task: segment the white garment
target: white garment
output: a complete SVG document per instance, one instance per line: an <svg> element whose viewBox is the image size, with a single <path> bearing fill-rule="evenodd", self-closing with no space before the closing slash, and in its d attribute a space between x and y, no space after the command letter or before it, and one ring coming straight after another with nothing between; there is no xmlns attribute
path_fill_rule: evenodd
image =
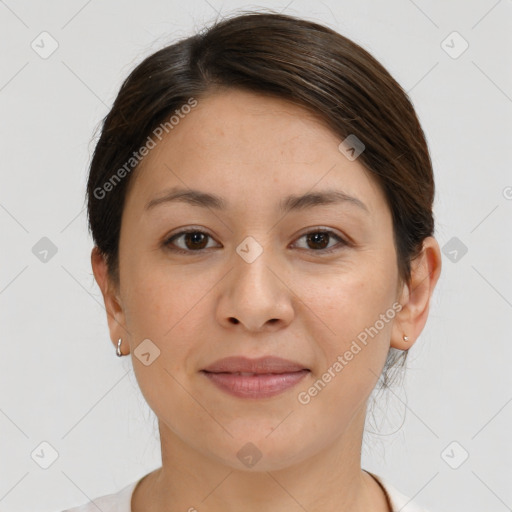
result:
<svg viewBox="0 0 512 512"><path fill-rule="evenodd" d="M136 486L143 477L138 480L129 484L116 493L106 495L96 498L93 503L89 502L80 506L62 511L63 512L98 512L99 509L102 512L131 512L131 497ZM426 510L411 502L409 498L404 495L396 489L380 476L370 473L383 487L389 498L393 512L427 512Z"/></svg>

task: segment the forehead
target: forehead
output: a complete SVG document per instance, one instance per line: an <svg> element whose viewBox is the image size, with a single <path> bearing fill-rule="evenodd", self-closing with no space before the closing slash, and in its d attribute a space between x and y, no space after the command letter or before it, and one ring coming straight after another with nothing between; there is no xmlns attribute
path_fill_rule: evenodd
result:
<svg viewBox="0 0 512 512"><path fill-rule="evenodd" d="M226 90L199 99L197 106L179 120L170 133L164 136L148 154L134 173L127 202L134 203L138 210L142 210L149 200L166 189L176 187L206 190L220 196L231 198L229 204L250 206L249 202L254 201L262 208L265 200L278 200L281 196L293 194L300 195L317 189L336 188L361 199L371 212L383 207L384 197L366 169L356 160L351 162L337 149L342 139L331 130L314 114L302 107L281 99L238 90Z"/></svg>

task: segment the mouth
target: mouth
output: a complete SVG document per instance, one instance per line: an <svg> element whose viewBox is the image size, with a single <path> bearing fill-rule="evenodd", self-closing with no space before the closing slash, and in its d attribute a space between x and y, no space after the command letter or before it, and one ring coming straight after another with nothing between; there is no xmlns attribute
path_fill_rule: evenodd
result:
<svg viewBox="0 0 512 512"><path fill-rule="evenodd" d="M205 377L219 389L233 396L241 398L266 398L277 395L293 387L310 373L310 369L299 363L276 357L267 356L259 359L251 359L244 357L231 357L220 360L200 371Z"/></svg>
<svg viewBox="0 0 512 512"><path fill-rule="evenodd" d="M237 372L232 373L224 372L217 373L213 372L203 371L203 374L215 385L221 390L235 396L242 398L266 398L277 395L293 387L307 375L311 372L308 370L299 370L299 371L283 373L259 373Z"/></svg>
<svg viewBox="0 0 512 512"><path fill-rule="evenodd" d="M310 370L306 366L298 362L274 356L266 356L254 359L243 356L230 356L216 361L202 370L213 373L238 373L261 374L275 374L288 373L305 370Z"/></svg>

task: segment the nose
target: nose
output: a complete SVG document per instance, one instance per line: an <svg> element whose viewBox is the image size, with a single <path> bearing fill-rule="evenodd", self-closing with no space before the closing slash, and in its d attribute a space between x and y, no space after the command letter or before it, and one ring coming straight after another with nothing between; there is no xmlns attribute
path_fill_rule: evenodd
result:
<svg viewBox="0 0 512 512"><path fill-rule="evenodd" d="M293 294L287 283L285 270L275 262L271 261L265 250L256 260L249 263L236 254L233 259L234 268L222 282L222 289L217 312L219 321L225 328L240 324L248 331L257 332L273 330L277 330L290 324L294 315Z"/></svg>

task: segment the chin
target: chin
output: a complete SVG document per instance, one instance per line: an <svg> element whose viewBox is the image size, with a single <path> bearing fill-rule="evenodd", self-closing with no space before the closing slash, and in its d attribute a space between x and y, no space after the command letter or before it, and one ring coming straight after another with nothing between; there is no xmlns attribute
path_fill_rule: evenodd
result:
<svg viewBox="0 0 512 512"><path fill-rule="evenodd" d="M308 449L300 439L308 438L304 434L296 439L284 429L277 436L277 429L275 433L269 432L267 428L256 431L253 426L249 432L240 433L227 429L233 434L233 438L224 438L225 443L222 443L222 453L213 453L214 457L222 459L224 464L235 470L255 472L272 471L282 470L299 463L307 458L312 448ZM226 454L233 454L233 456L226 459ZM216 442L215 447L220 447Z"/></svg>

